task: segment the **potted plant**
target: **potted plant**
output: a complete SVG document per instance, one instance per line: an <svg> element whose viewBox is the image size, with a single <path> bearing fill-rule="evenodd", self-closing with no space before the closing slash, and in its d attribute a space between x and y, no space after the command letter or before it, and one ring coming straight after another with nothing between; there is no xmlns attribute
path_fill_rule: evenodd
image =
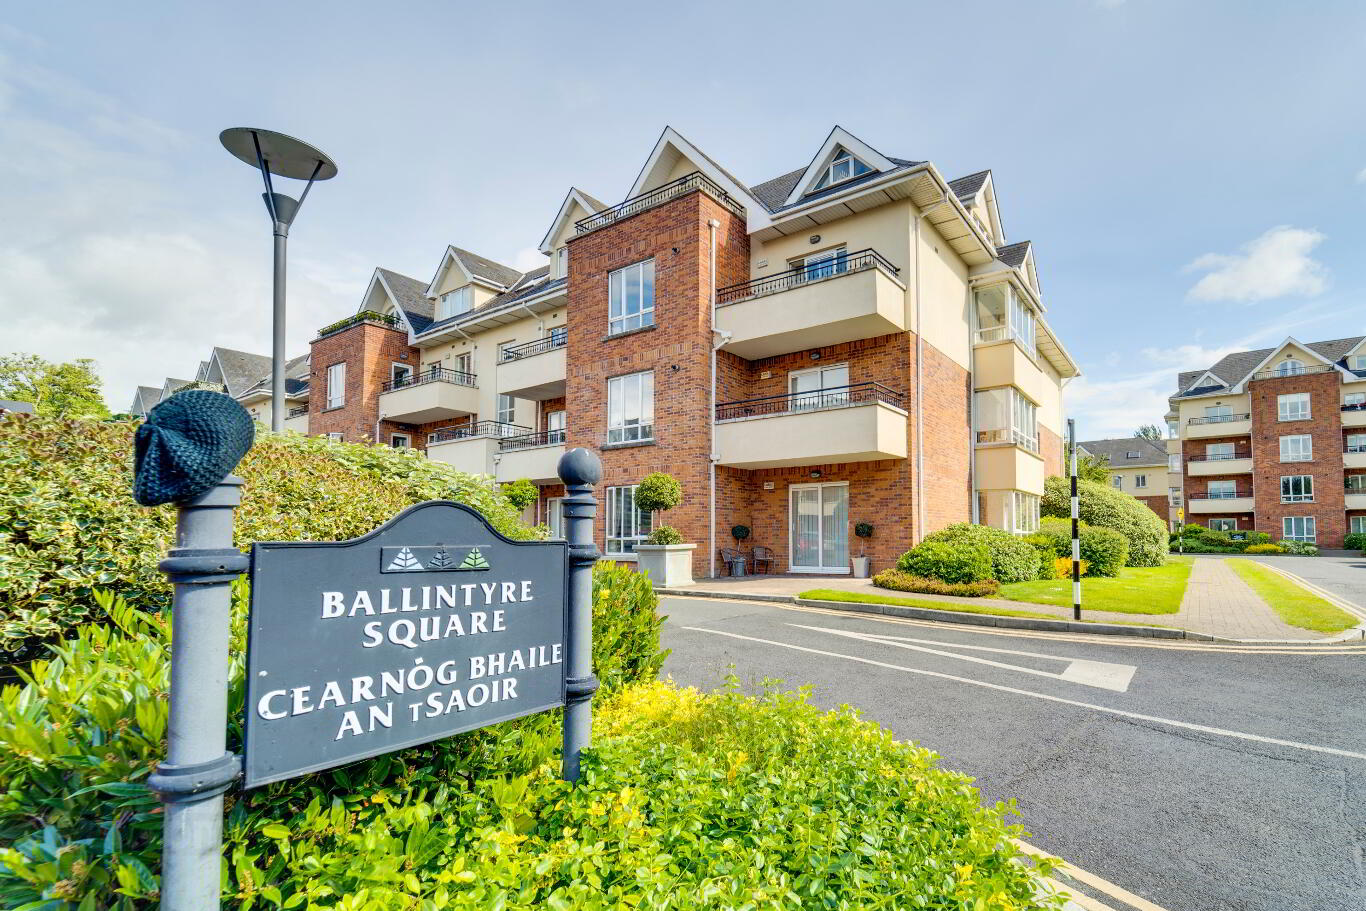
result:
<svg viewBox="0 0 1366 911"><path fill-rule="evenodd" d="M868 522L857 522L854 527L855 535L860 539L860 551L858 556L852 559L854 578L869 578L871 574L871 558L865 555L864 542L873 535L874 527Z"/></svg>
<svg viewBox="0 0 1366 911"><path fill-rule="evenodd" d="M696 545L685 543L676 528L662 524L652 531L643 544L637 545L636 550L639 571L648 573L654 584L666 587L692 585L692 558ZM677 479L663 472L656 472L648 475L638 483L635 493L635 506L652 514L652 526L655 514L675 508L682 500L682 488Z"/></svg>

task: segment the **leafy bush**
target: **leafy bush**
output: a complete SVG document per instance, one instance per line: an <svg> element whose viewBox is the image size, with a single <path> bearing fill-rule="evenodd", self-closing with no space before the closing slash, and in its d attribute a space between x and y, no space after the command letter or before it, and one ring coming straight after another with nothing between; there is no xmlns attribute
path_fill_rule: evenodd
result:
<svg viewBox="0 0 1366 911"><path fill-rule="evenodd" d="M645 539L645 543L649 545L675 545L683 543L683 537L677 529L671 526L662 525L652 531Z"/></svg>
<svg viewBox="0 0 1366 911"><path fill-rule="evenodd" d="M1243 552L1247 554L1282 554L1286 552L1279 544L1269 543L1261 543L1248 546Z"/></svg>
<svg viewBox="0 0 1366 911"><path fill-rule="evenodd" d="M998 594L1000 589L999 583L992 579L973 582L955 583L944 582L938 579L917 576L897 569L888 569L874 575L871 581L875 586L897 591L968 597L986 597Z"/></svg>
<svg viewBox="0 0 1366 911"><path fill-rule="evenodd" d="M1126 563L1128 542L1123 536L1111 529L1091 526L1083 521L1079 528L1080 557L1087 568L1083 573L1090 576L1117 576ZM1051 576L1050 578L1063 578L1071 576L1071 521L1051 518L1041 521L1039 532L1031 536L1031 541L1050 542L1054 557L1068 559L1068 566L1065 573Z"/></svg>
<svg viewBox="0 0 1366 911"><path fill-rule="evenodd" d="M0 415L0 649L14 662L43 653L43 645L67 636L74 627L93 618L102 618L92 595L97 586L123 596L134 606L149 611L169 605L170 587L156 566L172 543L176 510L170 506L147 508L136 505L131 496L132 423ZM438 498L466 503L481 512L503 535L524 540L535 534L519 521L516 510L483 479L466 475L413 451L334 442L292 434L259 433L254 447L235 471L245 479L242 505L236 514L236 540L240 547L258 540L340 540L364 534L415 502Z"/></svg>
<svg viewBox="0 0 1366 911"><path fill-rule="evenodd" d="M969 545L981 545L987 548L992 566L990 577L1004 584L1034 579L1039 571L1039 560L1037 551L1019 537L1009 532L983 525L958 522L926 537L923 542L945 543L956 546Z"/></svg>
<svg viewBox="0 0 1366 911"><path fill-rule="evenodd" d="M1217 547L1232 547L1234 543L1229 533L1224 531L1216 530L1207 530L1201 538L1207 545Z"/></svg>
<svg viewBox="0 0 1366 911"><path fill-rule="evenodd" d="M1236 554L1245 552L1242 547L1234 546L1223 547L1210 545L1198 539L1186 539L1183 546L1179 539L1170 545L1170 553L1198 554Z"/></svg>
<svg viewBox="0 0 1366 911"><path fill-rule="evenodd" d="M732 537L738 542L749 538L751 534L751 530L748 526L742 525L734 525L731 530Z"/></svg>
<svg viewBox="0 0 1366 911"><path fill-rule="evenodd" d="M653 472L641 479L636 488L635 495L635 504L638 509L651 513L673 509L681 503L682 489L680 482L671 475L661 472Z"/></svg>
<svg viewBox="0 0 1366 911"><path fill-rule="evenodd" d="M1165 561L1168 550L1168 533L1165 523L1149 508L1134 497L1100 483L1079 480L1079 518L1091 526L1114 529L1126 538L1129 546L1126 563L1131 566L1161 566ZM1055 476L1047 478L1040 512L1044 516L1063 518L1070 516L1070 480Z"/></svg>
<svg viewBox="0 0 1366 911"><path fill-rule="evenodd" d="M162 834L160 805L141 782L165 752L169 663L168 631L159 614L139 612L100 593L113 623L81 625L74 639L53 646L54 658L31 663L22 686L7 686L0 694L0 777L8 789L0 795L0 843L13 848L0 851L0 907L15 907L47 896L77 903L89 895L90 907L145 908L155 884ZM395 864L433 860L424 851L399 849L393 860L375 866L375 852L392 841L368 842L369 822L353 826L359 811L381 822L386 812L402 813L414 829L420 817L448 807L458 816L460 804L500 782L477 782L480 777L520 773L550 761L559 738L558 715L534 716L230 797L225 853L233 870L230 889L240 900L267 887L304 892L319 903L330 893L313 891L326 882L334 894L362 889L368 877L387 888L402 888L402 880L389 876ZM647 579L621 565L600 562L593 572L593 665L606 693L654 678L666 654L660 652L657 600ZM271 834L283 823L300 845L318 845L328 829L340 840L328 850L356 850L364 859L333 857L316 864L311 848L286 863L276 863L281 847ZM240 750L245 671L240 658L231 666L229 686L229 749ZM248 587L244 579L234 585L233 656L243 655Z"/></svg>
<svg viewBox="0 0 1366 911"><path fill-rule="evenodd" d="M1258 531L1247 531L1244 542L1248 546L1262 544L1271 543L1271 539L1269 533Z"/></svg>
<svg viewBox="0 0 1366 911"><path fill-rule="evenodd" d="M1343 546L1344 549L1360 551L1366 550L1366 533L1350 533L1345 536Z"/></svg>
<svg viewBox="0 0 1366 911"><path fill-rule="evenodd" d="M1288 554L1306 556L1317 556L1319 552L1319 548L1314 544L1288 539L1283 539L1278 542L1283 551Z"/></svg>
<svg viewBox="0 0 1366 911"><path fill-rule="evenodd" d="M539 498L539 490L535 484L528 479L524 478L505 484L501 485L500 491L508 501L519 513L536 503Z"/></svg>
<svg viewBox="0 0 1366 911"><path fill-rule="evenodd" d="M983 581L992 577L991 557L983 544L956 544L927 540L901 555L896 568L911 575L930 578L950 583L969 583Z"/></svg>

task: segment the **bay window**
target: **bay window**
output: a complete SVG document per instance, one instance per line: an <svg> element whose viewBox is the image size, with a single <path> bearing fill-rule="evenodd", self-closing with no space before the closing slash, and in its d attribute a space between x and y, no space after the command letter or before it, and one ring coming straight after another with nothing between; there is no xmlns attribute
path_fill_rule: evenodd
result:
<svg viewBox="0 0 1366 911"><path fill-rule="evenodd" d="M1014 444L1034 452L1038 452L1037 406L1014 387L1005 387L975 393L976 442L980 444Z"/></svg>
<svg viewBox="0 0 1366 911"><path fill-rule="evenodd" d="M977 290L974 294L978 327L976 338L977 343L988 343L1014 338L1030 356L1034 358L1036 351L1035 345L1037 318L1029 302L1009 283L1001 283Z"/></svg>

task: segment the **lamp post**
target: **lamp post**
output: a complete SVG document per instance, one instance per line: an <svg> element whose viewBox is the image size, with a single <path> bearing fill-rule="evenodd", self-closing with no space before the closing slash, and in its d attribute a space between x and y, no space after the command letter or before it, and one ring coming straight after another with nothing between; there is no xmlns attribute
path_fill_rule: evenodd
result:
<svg viewBox="0 0 1366 911"><path fill-rule="evenodd" d="M314 182L334 178L338 171L334 162L319 150L295 138L268 130L252 128L229 128L220 134L220 143L236 158L260 170L265 188L263 198L272 221L274 241L272 355L272 431L282 431L286 409L285 390L285 322L286 247L289 229ZM275 192L271 179L271 175L308 181L297 200L287 195Z"/></svg>

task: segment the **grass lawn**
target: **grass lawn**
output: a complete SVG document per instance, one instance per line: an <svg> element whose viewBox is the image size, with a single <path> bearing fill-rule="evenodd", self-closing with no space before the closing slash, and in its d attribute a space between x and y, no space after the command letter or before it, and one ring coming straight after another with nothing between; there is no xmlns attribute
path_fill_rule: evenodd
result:
<svg viewBox="0 0 1366 911"><path fill-rule="evenodd" d="M1194 561L1191 557L1171 556L1166 564L1160 567L1124 567L1118 577L1083 577L1082 582L1082 609L1139 614L1164 614L1178 612ZM1020 582L1002 586L1000 597L1013 601L1038 603L1069 607L1072 603L1072 583L1070 579Z"/></svg>
<svg viewBox="0 0 1366 911"><path fill-rule="evenodd" d="M826 589L814 589L799 593L798 597L806 599L847 602L882 604L967 613L1020 617L1049 619L1056 620L1060 618L1050 614L1020 610L1003 609L975 605L970 603L948 602L857 592L850 592Z"/></svg>
<svg viewBox="0 0 1366 911"><path fill-rule="evenodd" d="M1285 623L1299 628L1328 633L1339 632L1357 625L1360 621L1351 615L1265 566L1251 560L1232 559L1225 561L1277 614Z"/></svg>

